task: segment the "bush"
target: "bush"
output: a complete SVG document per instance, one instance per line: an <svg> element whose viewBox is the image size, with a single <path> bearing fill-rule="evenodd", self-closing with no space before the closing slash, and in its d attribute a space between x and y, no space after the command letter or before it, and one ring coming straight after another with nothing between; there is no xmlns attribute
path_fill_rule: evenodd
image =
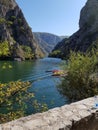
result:
<svg viewBox="0 0 98 130"><path fill-rule="evenodd" d="M92 51L92 53L84 54L86 55L79 53L81 52L75 53L76 52L71 52L71 53L68 64L68 74L64 79L62 82L62 83L59 87L60 92L67 96L71 101L74 101L89 97L98 94L98 81L96 77L96 74L98 71L96 66L98 62L98 58L96 54L96 52Z"/></svg>
<svg viewBox="0 0 98 130"><path fill-rule="evenodd" d="M8 27L12 26L13 24L13 22L12 21L8 21L6 22Z"/></svg>
<svg viewBox="0 0 98 130"><path fill-rule="evenodd" d="M0 18L0 24L2 24L6 23L6 19L4 18Z"/></svg>

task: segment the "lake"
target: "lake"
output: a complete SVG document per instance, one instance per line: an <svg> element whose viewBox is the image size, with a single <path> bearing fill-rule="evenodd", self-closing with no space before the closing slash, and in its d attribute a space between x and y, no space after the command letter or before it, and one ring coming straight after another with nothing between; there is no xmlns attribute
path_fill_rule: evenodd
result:
<svg viewBox="0 0 98 130"><path fill-rule="evenodd" d="M55 69L59 69L62 62L62 60L61 59L53 58L43 58L45 59L41 59L33 61L24 61L20 62L12 61L0 61L0 68L3 68L1 69L0 70L0 81L3 83L11 81L21 80L24 81L32 81L32 84L30 88L29 89L30 92L34 92L35 96L35 98L31 100L37 99L39 103L46 103L49 109L52 108L61 106L67 103L68 103L67 98L61 95L57 89L57 85L60 84L61 80L59 77L57 77L51 76L51 72L45 72L47 71ZM26 103L28 104L27 114L31 114L33 112L32 105L30 103ZM6 68L6 66L8 67L9 65L9 68ZM10 67L11 65L12 67L12 68Z"/></svg>

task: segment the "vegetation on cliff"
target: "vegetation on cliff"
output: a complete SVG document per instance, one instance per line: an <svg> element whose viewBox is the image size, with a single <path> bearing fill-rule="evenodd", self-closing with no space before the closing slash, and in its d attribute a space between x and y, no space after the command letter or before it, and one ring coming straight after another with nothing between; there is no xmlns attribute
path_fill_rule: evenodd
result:
<svg viewBox="0 0 98 130"><path fill-rule="evenodd" d="M52 51L49 55L49 57L58 57L62 55L62 52L59 50L56 50Z"/></svg>
<svg viewBox="0 0 98 130"><path fill-rule="evenodd" d="M5 57L10 55L10 50L9 45L7 41L3 41L5 42L0 43L0 57Z"/></svg>
<svg viewBox="0 0 98 130"><path fill-rule="evenodd" d="M9 45L9 42L7 41L3 41L5 42L0 42L0 59L4 59L2 60L6 59L10 58L8 59L13 59L14 57L19 58L17 57L21 57L21 59L22 59L25 60L23 59L29 60L34 59L34 53L33 53L31 48L29 47L31 46L21 45L19 47L19 45L15 47L13 45ZM21 56L18 55L21 53ZM17 56L12 56L14 55L17 54L15 55ZM15 54L13 54L14 52Z"/></svg>

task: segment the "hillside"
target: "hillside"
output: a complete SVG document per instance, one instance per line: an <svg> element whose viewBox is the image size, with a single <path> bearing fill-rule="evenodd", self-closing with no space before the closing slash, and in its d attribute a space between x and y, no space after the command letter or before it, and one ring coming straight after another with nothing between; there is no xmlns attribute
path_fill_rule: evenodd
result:
<svg viewBox="0 0 98 130"><path fill-rule="evenodd" d="M41 49L45 54L46 55L47 55L53 50L57 43L61 41L64 37L65 36L58 36L50 33L40 32L34 32L34 35Z"/></svg>
<svg viewBox="0 0 98 130"><path fill-rule="evenodd" d="M15 1L16 0L0 0L0 58L2 59L9 58L13 59L17 58L21 58L22 60L30 58L37 58L43 56L43 54L38 44L35 39L30 27L29 26L25 19L23 14L21 10ZM2 52L4 47L8 52L7 51L5 55L3 52Z"/></svg>
<svg viewBox="0 0 98 130"><path fill-rule="evenodd" d="M90 48L92 48L90 47L94 45L93 44L97 45L98 43L98 42L96 42L98 39L98 0L88 0L86 3L86 4L82 9L80 13L79 28L79 30L73 34L73 35L66 39L66 38L63 40L58 44L57 45L54 49L52 53L51 52L50 56L59 57L63 58L68 56L70 52L70 50L85 52Z"/></svg>

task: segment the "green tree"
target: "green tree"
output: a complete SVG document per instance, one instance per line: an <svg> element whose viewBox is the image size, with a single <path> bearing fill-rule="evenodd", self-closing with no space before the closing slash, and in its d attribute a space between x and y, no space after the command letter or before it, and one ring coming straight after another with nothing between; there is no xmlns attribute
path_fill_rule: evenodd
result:
<svg viewBox="0 0 98 130"><path fill-rule="evenodd" d="M96 52L92 50L92 52L87 54L83 54L79 52L78 53L72 52L71 53L68 64L68 73L67 75L62 82L62 83L59 87L59 89L61 92L62 93L68 97L71 101L79 100L85 98L96 95L97 93L98 95L98 80L96 76L96 75L98 72L98 70L96 66L98 62L97 52L96 54Z"/></svg>
<svg viewBox="0 0 98 130"><path fill-rule="evenodd" d="M0 43L0 54L1 58L2 56L6 57L4 56L9 56L10 54L10 50L8 41L4 41Z"/></svg>
<svg viewBox="0 0 98 130"><path fill-rule="evenodd" d="M62 52L60 50L56 50L52 52L51 52L49 56L52 57L50 56L59 57L57 56L62 55Z"/></svg>
<svg viewBox="0 0 98 130"><path fill-rule="evenodd" d="M18 81L14 82L6 83L4 84L0 83L0 123L8 122L8 121L19 118L20 117L25 116L25 112L26 106L25 107L26 99L27 101L30 97L34 97L34 94L27 91L29 90L27 90L30 86L30 82L25 82Z"/></svg>
<svg viewBox="0 0 98 130"><path fill-rule="evenodd" d="M24 57L27 59L33 59L34 57L34 55L31 48L30 47L25 45L21 45L22 50L23 48L24 53Z"/></svg>
<svg viewBox="0 0 98 130"><path fill-rule="evenodd" d="M30 102L31 105L32 103L32 108L34 109L34 113L39 112L43 112L47 110L48 110L48 108L46 104L44 103L39 103L36 99L32 101L30 99L34 97L34 93L33 93L28 90L31 85L31 83L29 82L15 81L17 82L2 83L4 84L0 83L0 123L4 123L27 115L26 112L27 107L26 103L29 102Z"/></svg>

